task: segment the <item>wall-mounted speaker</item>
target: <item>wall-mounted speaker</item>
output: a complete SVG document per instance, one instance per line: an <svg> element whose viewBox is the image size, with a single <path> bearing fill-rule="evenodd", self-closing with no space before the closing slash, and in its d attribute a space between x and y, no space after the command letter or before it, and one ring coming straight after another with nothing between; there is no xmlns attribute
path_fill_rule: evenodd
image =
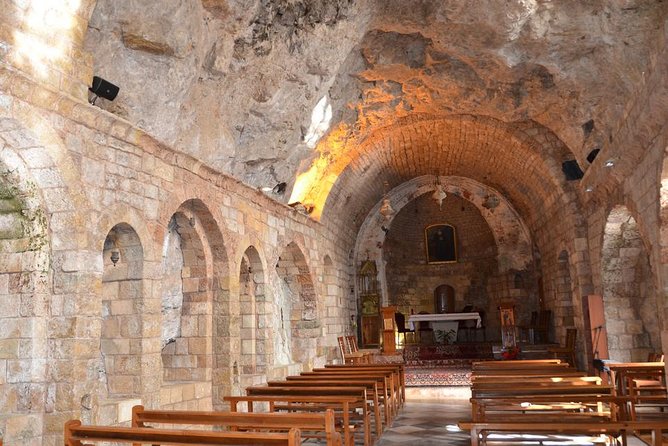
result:
<svg viewBox="0 0 668 446"><path fill-rule="evenodd" d="M578 180L583 177L584 173L580 168L576 160L569 160L562 163L562 170L565 175L567 181Z"/></svg>
<svg viewBox="0 0 668 446"><path fill-rule="evenodd" d="M119 87L95 75L93 78L92 86L88 88L92 93L99 97L101 97L113 101L117 95L119 91Z"/></svg>

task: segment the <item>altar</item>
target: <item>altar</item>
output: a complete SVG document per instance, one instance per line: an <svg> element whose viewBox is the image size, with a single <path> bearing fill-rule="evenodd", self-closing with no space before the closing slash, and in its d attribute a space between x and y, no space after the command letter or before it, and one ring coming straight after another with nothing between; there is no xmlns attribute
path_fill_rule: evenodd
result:
<svg viewBox="0 0 668 446"><path fill-rule="evenodd" d="M408 324L411 330L415 330L418 322L429 322L433 330L446 332L453 331L454 335L454 339L457 339L457 334L459 323L459 321L472 320L476 320L476 328L480 328L482 323L481 318L478 312L468 312L466 313L448 313L426 314L418 314L410 315L408 319Z"/></svg>

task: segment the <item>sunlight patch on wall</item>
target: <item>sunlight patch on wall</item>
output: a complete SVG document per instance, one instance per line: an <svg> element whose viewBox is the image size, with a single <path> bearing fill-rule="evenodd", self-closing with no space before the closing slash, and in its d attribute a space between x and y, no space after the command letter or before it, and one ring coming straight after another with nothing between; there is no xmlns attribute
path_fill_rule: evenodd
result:
<svg viewBox="0 0 668 446"><path fill-rule="evenodd" d="M304 137L304 141L309 148L315 148L321 137L326 133L329 128L332 117L332 108L327 96L323 96L314 108L311 117L311 123L309 129Z"/></svg>
<svg viewBox="0 0 668 446"><path fill-rule="evenodd" d="M19 67L23 68L32 67L35 74L44 77L50 74L49 66L63 59L69 52L72 45L71 32L75 22L73 18L79 8L81 0L62 0L58 1L46 0L33 0L27 8L23 22L23 31L17 30L14 34L16 50L13 56L13 62Z"/></svg>
<svg viewBox="0 0 668 446"><path fill-rule="evenodd" d="M350 156L347 152L347 138L349 134L349 129L347 125L341 123L337 128L331 131L326 139L318 145L319 156L315 159L307 170L297 176L291 195L289 203L301 202L303 204L313 205L314 209L310 214L311 218L319 220L328 195L343 169L350 163Z"/></svg>

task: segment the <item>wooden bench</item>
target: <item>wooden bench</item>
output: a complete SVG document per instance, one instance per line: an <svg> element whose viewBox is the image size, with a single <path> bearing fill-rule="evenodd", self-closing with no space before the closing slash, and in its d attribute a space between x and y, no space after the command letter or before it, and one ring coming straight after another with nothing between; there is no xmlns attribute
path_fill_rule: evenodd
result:
<svg viewBox="0 0 668 446"><path fill-rule="evenodd" d="M379 400L382 404L384 411L386 425L390 425L399 409L399 398L398 389L395 385L395 378L392 372L388 371L339 371L331 372L325 371L303 372L298 376L290 376L286 377L286 381L305 381L309 380L314 382L324 380L347 382L350 380L367 379L372 379L377 380L379 395Z"/></svg>
<svg viewBox="0 0 668 446"><path fill-rule="evenodd" d="M227 427L230 431L245 430L289 431L292 427L300 429L303 437L324 437L328 446L342 446L341 435L335 430L335 419L333 410L329 409L322 413L253 413L210 411L153 410L147 410L142 405L133 406L132 415L132 427L147 427L146 424L195 425L208 425L222 427ZM320 435L306 435L305 432L318 432Z"/></svg>
<svg viewBox="0 0 668 446"><path fill-rule="evenodd" d="M226 432L187 430L161 429L128 427L85 426L78 420L69 420L64 427L64 446L86 446L92 442L106 442L163 445L198 445L205 446L220 445L297 446L301 445L300 429L294 428L285 433L235 432Z"/></svg>
<svg viewBox="0 0 668 446"><path fill-rule="evenodd" d="M356 376L360 374L383 374L388 377L391 391L390 398L393 404L391 413L396 414L405 401L405 383L402 382L402 370L392 366L388 367L381 367L375 366L371 367L357 366L348 367L344 366L333 367L327 366L324 368L316 368L309 372L303 372L303 374L317 374L321 373L331 375L336 374L342 376Z"/></svg>
<svg viewBox="0 0 668 446"><path fill-rule="evenodd" d="M288 381L271 381L267 382L267 387L298 387L301 389L312 389L318 392L324 387L330 387L334 389L356 387L366 387L368 397L373 410L377 438L382 434L383 426L382 419L380 413L380 404L378 383L378 379L360 379L356 378L350 378L346 381L321 379L316 381L308 380L301 380L295 379ZM387 413L387 408L384 409Z"/></svg>
<svg viewBox="0 0 668 446"><path fill-rule="evenodd" d="M488 423L482 422L458 422L460 429L469 430L471 446L486 445L487 437L490 433L547 434L559 434L592 435L602 434L614 437L621 437L623 444L627 444L626 438L628 433L650 431L649 441L652 446L662 445L662 431L668 430L668 421L628 421L608 422L604 421L594 422L590 421L576 422L571 421L563 422L547 420L539 423L533 422L492 422Z"/></svg>
<svg viewBox="0 0 668 446"><path fill-rule="evenodd" d="M582 377L587 376L588 373L570 369L566 369L558 371L542 371L536 370L529 373L522 373L522 371L512 370L500 371L502 372L491 371L487 373L473 373L471 377L471 381L474 382L488 380L488 381L497 380L510 379L515 378L519 379L536 377L537 378L544 377L542 378L559 377Z"/></svg>
<svg viewBox="0 0 668 446"><path fill-rule="evenodd" d="M249 387L245 389L248 396L277 396L281 397L296 396L300 397L305 404L300 404L299 410L324 410L316 404L309 404L315 397L328 396L330 397L339 396L357 397L357 401L352 405L348 406L353 409L361 408L362 412L360 422L362 426L365 446L371 445L371 422L368 398L366 387L308 387L304 388L296 387L275 387L262 386L258 387ZM274 404L272 410L287 409L296 410L294 406L278 406ZM350 411L349 422L354 419L358 418L355 410Z"/></svg>
<svg viewBox="0 0 668 446"><path fill-rule="evenodd" d="M344 396L340 395L330 396L310 396L306 397L290 395L258 395L254 396L224 396L222 400L229 402L231 411L236 413L239 409L239 403L245 403L247 411L253 414L254 408L254 403L268 403L270 412L275 412L277 406L286 405L292 411L324 411L328 409L334 410L334 415L342 420L336 423L336 427L337 431L342 432L343 440L345 446L353 446L354 440L355 426L351 425L351 415L353 415L356 408L360 406L360 399L356 396Z"/></svg>
<svg viewBox="0 0 668 446"><path fill-rule="evenodd" d="M513 396L550 395L566 394L570 395L577 394L614 394L614 387L607 385L601 385L588 383L554 382L529 382L523 383L520 382L516 383L476 383L471 386L472 397L498 397Z"/></svg>
<svg viewBox="0 0 668 446"><path fill-rule="evenodd" d="M611 421L628 421L630 417L630 398L608 395L583 395L549 395L515 396L488 398L471 398L472 412L472 421L477 422L508 421L518 419L515 421L528 421L532 417L539 422L546 419L545 415L571 416L582 418L588 417L597 418L605 418Z"/></svg>
<svg viewBox="0 0 668 446"><path fill-rule="evenodd" d="M400 390L400 396L399 401L402 406L405 402L405 368L403 363L398 364L369 364L354 366L355 365L333 364L326 364L324 368L317 368L313 369L314 372L324 370L338 370L363 371L381 370L386 371L392 371L396 376L396 385Z"/></svg>

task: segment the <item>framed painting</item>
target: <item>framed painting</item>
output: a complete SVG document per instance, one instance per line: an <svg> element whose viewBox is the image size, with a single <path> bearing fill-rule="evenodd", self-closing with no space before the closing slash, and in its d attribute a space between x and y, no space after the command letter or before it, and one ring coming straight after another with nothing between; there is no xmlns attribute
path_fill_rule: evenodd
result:
<svg viewBox="0 0 668 446"><path fill-rule="evenodd" d="M457 262L456 236L455 229L452 225L446 224L436 224L425 227L425 240L427 263L431 264L442 263L448 263Z"/></svg>

